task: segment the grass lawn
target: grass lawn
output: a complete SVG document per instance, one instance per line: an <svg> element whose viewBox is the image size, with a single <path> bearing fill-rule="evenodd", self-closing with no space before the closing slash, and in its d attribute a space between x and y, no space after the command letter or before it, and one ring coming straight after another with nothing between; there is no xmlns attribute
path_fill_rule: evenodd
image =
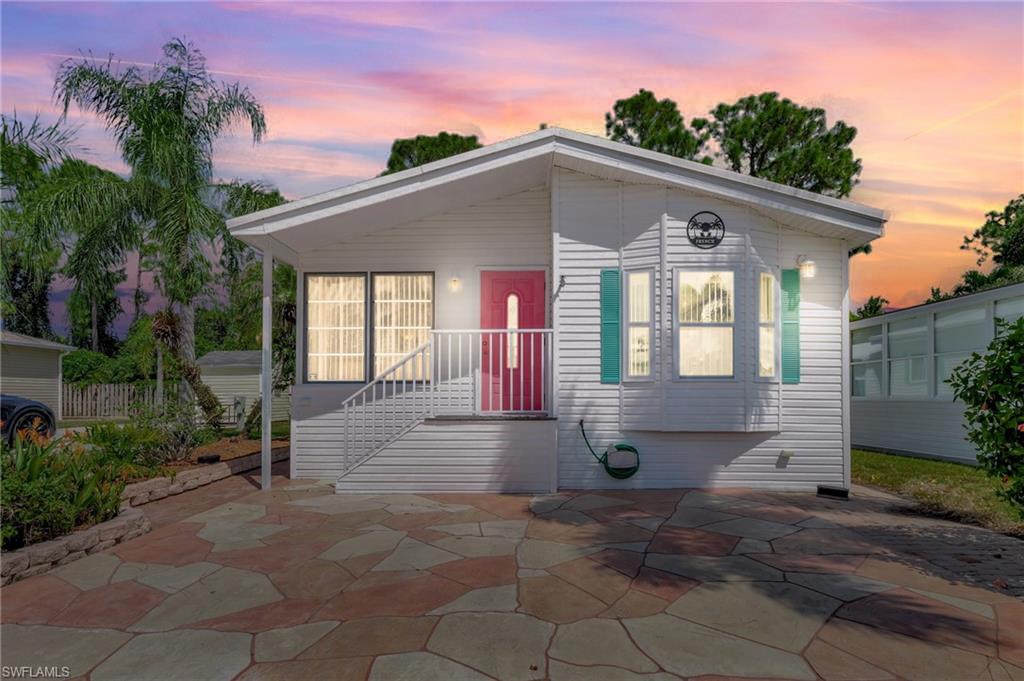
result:
<svg viewBox="0 0 1024 681"><path fill-rule="evenodd" d="M1014 536L1024 537L1024 518L1011 504L998 496L999 482L978 468L956 463L923 459L854 449L852 453L852 477L854 482L888 491L917 501L922 512L961 522L979 525Z"/></svg>

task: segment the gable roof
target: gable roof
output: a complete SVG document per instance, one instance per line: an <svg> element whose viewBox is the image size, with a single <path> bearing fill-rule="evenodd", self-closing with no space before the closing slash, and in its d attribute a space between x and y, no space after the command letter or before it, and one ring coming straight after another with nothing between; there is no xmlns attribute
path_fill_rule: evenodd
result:
<svg viewBox="0 0 1024 681"><path fill-rule="evenodd" d="M847 239L852 247L862 245L882 235L887 212L851 201L833 198L731 171L560 128L548 128L394 174L378 177L227 221L232 234L260 248L269 246L277 257L291 262L299 253L513 193L547 185L553 166L617 181L670 186L750 206L782 223L814 233Z"/></svg>
<svg viewBox="0 0 1024 681"><path fill-rule="evenodd" d="M0 330L0 344L48 350L71 351L77 349L72 346L56 342L6 330Z"/></svg>
<svg viewBox="0 0 1024 681"><path fill-rule="evenodd" d="M261 351L211 351L202 356L196 363L202 367L250 367L261 368Z"/></svg>

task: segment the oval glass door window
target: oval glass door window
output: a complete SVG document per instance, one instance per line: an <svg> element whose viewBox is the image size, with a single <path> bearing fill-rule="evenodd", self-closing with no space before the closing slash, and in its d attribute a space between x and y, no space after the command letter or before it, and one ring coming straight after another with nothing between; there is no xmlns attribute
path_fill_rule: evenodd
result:
<svg viewBox="0 0 1024 681"><path fill-rule="evenodd" d="M519 329L519 296L515 293L510 293L507 298L506 303L506 327L511 330ZM511 332L508 334L506 366L509 369L517 369L519 356L518 339L518 333Z"/></svg>

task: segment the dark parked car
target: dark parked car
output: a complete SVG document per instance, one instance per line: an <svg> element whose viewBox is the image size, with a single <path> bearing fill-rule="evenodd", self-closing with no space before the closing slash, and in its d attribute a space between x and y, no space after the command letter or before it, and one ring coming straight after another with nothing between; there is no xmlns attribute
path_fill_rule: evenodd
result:
<svg viewBox="0 0 1024 681"><path fill-rule="evenodd" d="M14 440L16 433L25 436L31 432L48 439L53 436L56 430L56 421L53 411L43 403L14 395L2 394L0 398L0 435L7 444L11 444Z"/></svg>

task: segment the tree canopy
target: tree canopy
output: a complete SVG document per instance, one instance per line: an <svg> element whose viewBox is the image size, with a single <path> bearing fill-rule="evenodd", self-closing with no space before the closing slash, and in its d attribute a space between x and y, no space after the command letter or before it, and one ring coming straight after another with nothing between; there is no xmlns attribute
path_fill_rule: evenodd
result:
<svg viewBox="0 0 1024 681"><path fill-rule="evenodd" d="M466 136L442 131L434 135L418 135L412 138L404 138L394 139L383 175L392 174L482 147L475 135Z"/></svg>
<svg viewBox="0 0 1024 681"><path fill-rule="evenodd" d="M652 91L641 89L629 98L616 100L611 111L605 114L605 128L607 137L615 141L690 160L699 160L710 164L712 160L705 148L709 135L705 121L695 119L693 128L688 127L675 102L667 98L658 100Z"/></svg>

